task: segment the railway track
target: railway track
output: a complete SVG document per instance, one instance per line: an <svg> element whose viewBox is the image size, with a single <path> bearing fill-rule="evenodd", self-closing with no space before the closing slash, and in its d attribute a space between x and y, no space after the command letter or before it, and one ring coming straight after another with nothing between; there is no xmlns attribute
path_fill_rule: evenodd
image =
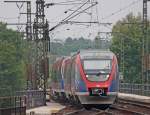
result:
<svg viewBox="0 0 150 115"><path fill-rule="evenodd" d="M137 115L150 115L150 110L149 112L150 108L150 104L148 103L139 102L126 100L122 99L119 99L117 104L115 104L119 107L117 108L121 108L127 111L129 111L136 114Z"/></svg>
<svg viewBox="0 0 150 115"><path fill-rule="evenodd" d="M93 108L91 110L87 110L80 106L68 105L67 105L65 109L62 110L57 113L51 115L149 115L150 113L150 105L148 104L143 103L139 102L130 101L121 99L119 99L118 102L110 106L108 109L104 110Z"/></svg>
<svg viewBox="0 0 150 115"><path fill-rule="evenodd" d="M57 113L51 115L113 115L111 113L106 110L102 110L93 108L91 110L87 110L83 108L77 108L73 106L72 106L71 110L70 107L66 107L66 108L62 110Z"/></svg>

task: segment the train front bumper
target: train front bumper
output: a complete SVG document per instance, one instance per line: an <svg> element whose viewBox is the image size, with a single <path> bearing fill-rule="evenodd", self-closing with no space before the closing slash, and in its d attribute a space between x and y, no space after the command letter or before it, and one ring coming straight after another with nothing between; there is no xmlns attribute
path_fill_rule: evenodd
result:
<svg viewBox="0 0 150 115"><path fill-rule="evenodd" d="M111 92L107 93L107 96L91 96L90 97L89 92L83 92L85 93L81 92L83 93L79 92L81 93L77 93L77 95L82 105L83 104L113 104L118 94L117 92Z"/></svg>

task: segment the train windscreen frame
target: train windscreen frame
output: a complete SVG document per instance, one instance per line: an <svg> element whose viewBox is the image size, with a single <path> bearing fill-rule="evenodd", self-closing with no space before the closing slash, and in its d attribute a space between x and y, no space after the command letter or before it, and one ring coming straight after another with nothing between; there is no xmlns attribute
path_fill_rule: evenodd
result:
<svg viewBox="0 0 150 115"><path fill-rule="evenodd" d="M83 63L83 67L86 75L86 78L90 81L99 81L97 82L101 81L105 81L108 80L110 72L111 72L112 64L112 60L110 59L84 59L82 63Z"/></svg>

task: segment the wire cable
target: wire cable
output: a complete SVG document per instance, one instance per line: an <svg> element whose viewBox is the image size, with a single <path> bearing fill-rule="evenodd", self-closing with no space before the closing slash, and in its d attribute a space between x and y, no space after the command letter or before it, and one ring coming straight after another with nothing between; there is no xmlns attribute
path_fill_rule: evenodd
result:
<svg viewBox="0 0 150 115"><path fill-rule="evenodd" d="M104 17L101 19L103 20L107 19L125 10L136 4L140 2L142 0L138 0L134 1L128 5L122 8L121 8L118 10L112 13L111 14Z"/></svg>
<svg viewBox="0 0 150 115"><path fill-rule="evenodd" d="M90 1L88 0L86 2L79 7L68 16L64 19L61 21L64 21L75 13L84 6Z"/></svg>
<svg viewBox="0 0 150 115"><path fill-rule="evenodd" d="M80 1L82 0L67 0L69 1L59 2L60 3L67 3Z"/></svg>
<svg viewBox="0 0 150 115"><path fill-rule="evenodd" d="M98 4L99 3L94 3L96 4L93 4L90 6L86 8L78 13L67 19L68 21L73 18L87 10L92 7Z"/></svg>

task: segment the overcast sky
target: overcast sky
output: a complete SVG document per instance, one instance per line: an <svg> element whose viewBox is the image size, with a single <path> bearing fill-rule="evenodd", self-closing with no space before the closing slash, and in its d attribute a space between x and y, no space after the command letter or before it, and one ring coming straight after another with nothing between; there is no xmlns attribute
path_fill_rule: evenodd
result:
<svg viewBox="0 0 150 115"><path fill-rule="evenodd" d="M88 10L86 11L91 13L92 11L92 16L85 13L82 14L71 20L80 21L88 21L92 20L93 21L97 21L97 15L98 13L98 18L101 23L105 23L109 22L114 24L119 20L126 16L128 13L133 12L136 16L138 12L142 12L142 1L144 0L96 0L98 1L98 5ZM89 26L88 25L84 26L78 25L73 25L67 24L69 25L64 25L56 29L51 35L54 38L62 38L62 39L66 37L77 37L84 36L82 37L93 39L96 35L98 31L111 31L112 26L108 26L107 24L107 27L102 25L99 26L94 24ZM71 5L66 5L68 6L60 5L56 5L54 6L49 6L51 7L45 9L46 18L47 18L50 23L50 28L55 25L60 21L63 19L73 11L69 11L68 9L73 8L73 10L77 9L80 5L75 5L77 6ZM0 21L11 23L18 22L18 20L17 18L19 14L19 11L15 3L13 4L7 4L2 1L4 0L0 0ZM45 0L47 4L48 3L52 2L57 3L67 1L73 1L71 0ZM35 12L35 0L32 0L32 12ZM20 19L20 22L26 22L26 17L22 15ZM26 5L24 4L20 11L21 12L26 12ZM86 0L79 0L83 2L88 1ZM63 12L68 11L67 15ZM96 8L97 6L98 12L96 12ZM25 28L22 28L22 32L23 30ZM150 6L150 4L147 5ZM148 11L150 9L149 7ZM150 16L149 14L148 17Z"/></svg>

